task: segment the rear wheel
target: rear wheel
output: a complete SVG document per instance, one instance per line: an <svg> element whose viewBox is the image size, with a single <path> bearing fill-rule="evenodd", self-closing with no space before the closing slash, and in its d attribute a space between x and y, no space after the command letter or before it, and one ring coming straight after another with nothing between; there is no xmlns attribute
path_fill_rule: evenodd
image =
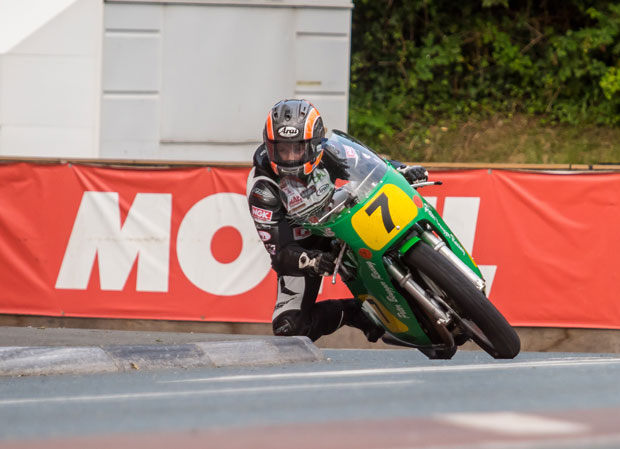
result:
<svg viewBox="0 0 620 449"><path fill-rule="evenodd" d="M502 315L480 290L476 288L453 264L426 244L421 241L408 251L404 257L404 261L412 271L419 273L424 288L431 294L448 304L462 320L461 326L479 346L495 358L513 358L520 352L520 339L514 330Z"/></svg>

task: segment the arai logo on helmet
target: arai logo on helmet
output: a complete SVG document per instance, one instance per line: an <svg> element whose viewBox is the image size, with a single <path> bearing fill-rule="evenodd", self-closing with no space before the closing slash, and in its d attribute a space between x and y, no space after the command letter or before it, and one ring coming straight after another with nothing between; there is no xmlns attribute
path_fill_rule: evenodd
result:
<svg viewBox="0 0 620 449"><path fill-rule="evenodd" d="M291 126L286 126L278 129L278 134L283 137L290 138L297 136L299 134L299 130L295 127Z"/></svg>

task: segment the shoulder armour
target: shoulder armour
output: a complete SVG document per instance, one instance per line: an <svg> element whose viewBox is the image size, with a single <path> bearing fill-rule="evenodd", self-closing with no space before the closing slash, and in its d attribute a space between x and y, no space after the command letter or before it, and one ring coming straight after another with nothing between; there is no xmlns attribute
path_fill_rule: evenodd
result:
<svg viewBox="0 0 620 449"><path fill-rule="evenodd" d="M269 160L266 146L263 144L261 144L254 153L253 158L253 165L261 175L269 177L275 180L276 178L275 174L272 169Z"/></svg>
<svg viewBox="0 0 620 449"><path fill-rule="evenodd" d="M285 218L285 211L279 196L279 187L277 183L269 177L262 175L259 170L255 168L251 172L248 180L247 191L247 197L250 210L253 218L256 224L267 225L274 224Z"/></svg>
<svg viewBox="0 0 620 449"><path fill-rule="evenodd" d="M277 186L273 183L265 179L257 179L254 183L250 190L248 200L252 204L258 206L265 206L271 209L275 208L281 204L279 196L279 192Z"/></svg>

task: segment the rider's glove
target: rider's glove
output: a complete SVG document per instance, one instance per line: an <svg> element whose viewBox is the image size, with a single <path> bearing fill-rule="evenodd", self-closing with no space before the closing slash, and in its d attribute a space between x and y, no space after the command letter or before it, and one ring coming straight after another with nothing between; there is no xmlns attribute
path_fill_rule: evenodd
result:
<svg viewBox="0 0 620 449"><path fill-rule="evenodd" d="M426 182L428 179L428 172L423 166L417 165L412 166L406 166L397 170L406 178L409 183L413 184L422 182Z"/></svg>
<svg viewBox="0 0 620 449"><path fill-rule="evenodd" d="M300 255L299 260L299 269L309 274L317 276L327 276L332 274L335 269L335 256L330 253L311 250L307 250Z"/></svg>

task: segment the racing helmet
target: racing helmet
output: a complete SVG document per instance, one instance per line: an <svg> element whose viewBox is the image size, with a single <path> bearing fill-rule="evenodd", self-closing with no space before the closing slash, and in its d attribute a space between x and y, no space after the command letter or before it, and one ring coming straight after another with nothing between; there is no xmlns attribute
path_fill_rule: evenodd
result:
<svg viewBox="0 0 620 449"><path fill-rule="evenodd" d="M309 176L321 160L323 153L322 144L325 134L325 130L322 119L317 109L309 102L305 100L283 100L274 105L268 114L264 129L263 138L267 149L269 161L274 172L280 176L291 175L300 177Z"/></svg>

